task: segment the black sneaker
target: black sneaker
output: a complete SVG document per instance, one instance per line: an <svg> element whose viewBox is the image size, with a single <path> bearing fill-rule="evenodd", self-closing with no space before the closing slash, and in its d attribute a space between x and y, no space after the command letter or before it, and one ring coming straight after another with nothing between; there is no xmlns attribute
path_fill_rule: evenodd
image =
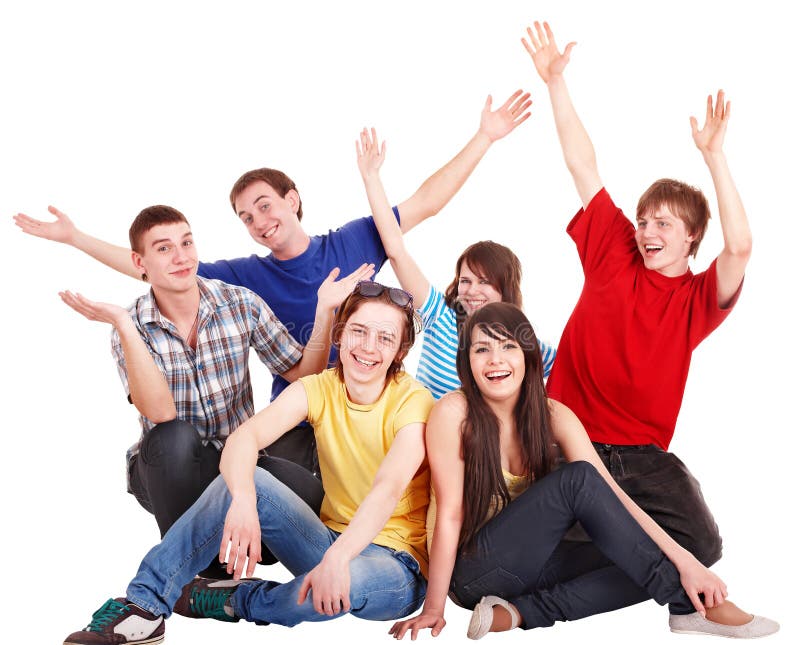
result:
<svg viewBox="0 0 800 645"><path fill-rule="evenodd" d="M146 611L124 598L108 599L101 608L94 612L91 623L82 630L69 635L64 641L64 645L154 645L163 641L165 629L163 616L157 616Z"/></svg>
<svg viewBox="0 0 800 645"><path fill-rule="evenodd" d="M197 577L184 587L181 595L174 605L174 613L191 618L209 618L229 622L239 622L239 617L235 616L232 608L228 602L229 598L240 584L249 579L233 580L215 580Z"/></svg>

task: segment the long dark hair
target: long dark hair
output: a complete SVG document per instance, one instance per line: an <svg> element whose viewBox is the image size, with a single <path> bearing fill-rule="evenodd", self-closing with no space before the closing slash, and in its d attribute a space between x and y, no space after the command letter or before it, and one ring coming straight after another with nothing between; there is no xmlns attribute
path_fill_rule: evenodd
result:
<svg viewBox="0 0 800 645"><path fill-rule="evenodd" d="M457 356L457 370L467 402L467 413L462 426L462 453L465 463L463 501L464 516L459 542L459 549L473 549L475 534L486 521L494 500L499 512L511 500L502 472L499 442L499 420L484 398L473 376L470 363L470 351L472 334L475 327L497 340L511 339L519 345L524 354L525 374L514 414L525 475L529 482L544 476L553 469L555 455L549 408L543 381L543 371L538 341L531 324L519 308L509 303L489 303L468 317L463 326Z"/></svg>
<svg viewBox="0 0 800 645"><path fill-rule="evenodd" d="M458 287L462 265L466 263L473 272L482 276L501 294L502 301L511 303L522 309L522 299L521 288L522 270L519 258L507 247L492 241L481 241L468 246L457 260L454 279L445 291L445 300L447 305L455 311L459 325L464 321L466 314L462 305L458 300Z"/></svg>

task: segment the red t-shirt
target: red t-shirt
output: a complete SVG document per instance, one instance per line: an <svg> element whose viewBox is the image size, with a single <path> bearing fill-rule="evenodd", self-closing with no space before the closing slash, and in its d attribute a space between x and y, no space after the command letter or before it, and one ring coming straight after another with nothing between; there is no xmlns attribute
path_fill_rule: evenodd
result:
<svg viewBox="0 0 800 645"><path fill-rule="evenodd" d="M655 444L666 450L673 434L685 387L692 352L729 314L738 296L738 292L727 309L719 309L717 302L716 259L703 273L694 276L690 270L680 277L667 277L646 268L636 245L633 226L611 199L605 189L601 189L586 208L579 211L567 228L577 247L585 275L583 290L561 338L554 366L548 382L548 394L574 411L584 425L592 441L620 445Z"/></svg>

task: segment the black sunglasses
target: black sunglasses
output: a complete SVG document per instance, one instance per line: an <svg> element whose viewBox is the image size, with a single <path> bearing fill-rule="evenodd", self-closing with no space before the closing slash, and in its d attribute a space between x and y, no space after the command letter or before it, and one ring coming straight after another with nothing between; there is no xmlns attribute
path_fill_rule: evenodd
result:
<svg viewBox="0 0 800 645"><path fill-rule="evenodd" d="M379 297L382 293L387 292L392 303L402 308L413 309L413 298L411 294L406 291L399 288L389 287L373 281L367 280L358 282L353 292L366 297Z"/></svg>

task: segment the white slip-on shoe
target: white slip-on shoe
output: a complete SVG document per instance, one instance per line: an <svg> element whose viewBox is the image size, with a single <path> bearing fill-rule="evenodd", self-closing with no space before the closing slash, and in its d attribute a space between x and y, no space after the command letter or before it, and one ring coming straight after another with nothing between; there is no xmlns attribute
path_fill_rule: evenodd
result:
<svg viewBox="0 0 800 645"><path fill-rule="evenodd" d="M776 621L760 616L754 615L752 620L742 625L737 626L725 625L708 620L696 611L695 613L683 615L670 615L669 620L670 630L675 633L705 635L713 635L731 638L739 638L744 639L764 637L776 633L780 627Z"/></svg>
<svg viewBox="0 0 800 645"><path fill-rule="evenodd" d="M476 605L473 611L468 628L467 637L473 640L477 640L485 636L489 631L491 627L493 619L493 608L496 604L502 606L511 615L511 625L510 629L514 629L519 626L519 621L517 613L511 609L507 601L499 597L490 595L481 598L480 602Z"/></svg>

